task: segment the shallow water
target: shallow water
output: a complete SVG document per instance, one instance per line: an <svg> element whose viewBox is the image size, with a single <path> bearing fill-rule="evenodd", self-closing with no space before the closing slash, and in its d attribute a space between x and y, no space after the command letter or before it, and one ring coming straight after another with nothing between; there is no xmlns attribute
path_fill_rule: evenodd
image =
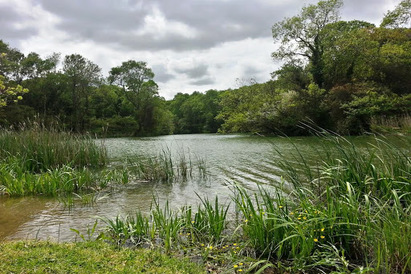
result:
<svg viewBox="0 0 411 274"><path fill-rule="evenodd" d="M79 230L86 235L87 227L91 227L97 219L105 217L111 218L140 210L148 213L154 197L158 198L160 204L167 200L173 208L177 208L185 204L196 205L199 201L197 195L213 199L217 194L221 200L228 200L231 193L230 189L231 183L237 183L250 190L255 190L258 184L271 185L279 184L281 171L278 165L280 151L282 157L286 157L298 148L300 152L309 158L316 159L315 147L321 146L321 142L318 138L306 137L288 139L284 138L266 138L258 136L199 134L195 135L176 135L146 138L118 138L99 140L107 147L109 156L113 165L123 162L127 157L150 156L156 156L163 151L169 151L176 161L184 155L187 161L192 162L194 177L186 181L169 184L161 183L131 182L124 186L115 187L112 191L101 194L97 203L93 206L76 203L70 210L55 199L48 199L35 197L17 198L0 197L0 239L53 239L59 241L72 241L79 238L70 228ZM207 174L206 180L196 175L197 161L205 162ZM365 143L371 139L366 137L357 139L357 143ZM101 227L103 222L99 221Z"/></svg>

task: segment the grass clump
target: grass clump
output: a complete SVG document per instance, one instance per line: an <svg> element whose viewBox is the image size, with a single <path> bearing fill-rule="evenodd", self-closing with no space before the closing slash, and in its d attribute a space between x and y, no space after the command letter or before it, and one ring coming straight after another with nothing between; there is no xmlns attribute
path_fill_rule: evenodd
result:
<svg viewBox="0 0 411 274"><path fill-rule="evenodd" d="M107 160L107 156L105 148L96 144L91 138L58 131L53 129L46 129L39 126L31 129L23 129L19 131L3 131L0 135L0 194L5 194L13 196L36 195L56 196L94 191L107 185L106 180L96 172L92 170L105 165Z"/></svg>
<svg viewBox="0 0 411 274"><path fill-rule="evenodd" d="M128 175L132 175L137 179L150 182L172 183L177 181L182 182L192 179L196 176L201 179L205 179L207 176L205 161L199 158L196 162L191 161L191 157L187 156L184 150L179 153L178 157L174 157L170 149L164 149L155 157L129 157L124 165L117 167L121 170L124 170Z"/></svg>
<svg viewBox="0 0 411 274"><path fill-rule="evenodd" d="M259 257L270 261L272 265L281 266L285 271L298 272L308 271L339 272L368 271L380 273L407 273L411 271L411 249L411 219L410 215L411 205L411 161L409 147L401 149L382 139L375 138L373 142L362 148L356 146L351 142L341 137L330 137L320 139L324 143L323 150L316 150L323 162L313 163L297 150L294 155L288 156L289 161L283 159L284 180L292 185L293 191L287 193L275 188L270 194L267 190L261 189L256 195L251 195L239 187L235 188L235 204L242 214L243 221L242 231L244 239Z"/></svg>
<svg viewBox="0 0 411 274"><path fill-rule="evenodd" d="M60 167L66 165L74 168L81 167L100 167L105 165L107 161L107 154L105 148L96 144L94 140L86 136L82 136L51 129L46 129L39 127L38 128L26 129L19 131L9 131L5 130L0 133L0 160L5 163L11 158L15 158L19 159L20 164L25 171L37 173Z"/></svg>
<svg viewBox="0 0 411 274"><path fill-rule="evenodd" d="M49 242L36 242L8 242L0 244L0 268L3 273L144 273L205 273L202 267L185 259L177 258L173 258L154 250L140 249L126 249L107 244L100 241L58 244Z"/></svg>

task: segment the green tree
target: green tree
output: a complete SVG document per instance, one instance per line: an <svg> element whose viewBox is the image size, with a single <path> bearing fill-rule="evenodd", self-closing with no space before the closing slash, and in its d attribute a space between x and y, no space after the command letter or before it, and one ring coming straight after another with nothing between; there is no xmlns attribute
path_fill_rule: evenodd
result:
<svg viewBox="0 0 411 274"><path fill-rule="evenodd" d="M134 106L134 115L138 125L134 135L149 135L156 134L154 129L158 126L155 124L161 121L155 119L157 118L155 114L159 106L163 106L163 104L158 104L158 86L153 80L154 74L150 68L148 68L145 62L131 60L123 62L121 66L113 67L110 72L108 79L110 83L119 86L122 90L125 97Z"/></svg>
<svg viewBox="0 0 411 274"><path fill-rule="evenodd" d="M384 17L380 26L383 27L399 28L400 27L411 27L411 0L402 0L397 6L394 10L390 11L387 12Z"/></svg>
<svg viewBox="0 0 411 274"><path fill-rule="evenodd" d="M64 73L67 77L71 92L71 105L72 117L71 126L74 131L81 131L85 129L85 124L89 114L88 112L89 108L89 94L91 89L100 82L101 76L101 69L95 64L78 54L72 54L66 56L63 63L63 69Z"/></svg>
<svg viewBox="0 0 411 274"><path fill-rule="evenodd" d="M356 78L355 71L358 67L364 65L364 52L367 47L373 47L362 35L368 36L367 32L372 31L375 27L374 25L363 21L354 20L352 21L340 21L326 25L322 32L323 39L322 44L324 49L323 54L323 64L324 88L329 89L337 85L343 85L352 81Z"/></svg>
<svg viewBox="0 0 411 274"><path fill-rule="evenodd" d="M322 32L327 24L333 23L339 21L339 9L342 5L342 0L328 0L319 2L315 5L311 5L304 7L299 15L289 18L285 18L284 20L273 25L272 30L274 41L280 41L281 44L277 51L272 54L273 58L292 61L302 57L308 59L314 82L321 88L324 82L323 69L323 53L324 49L322 43L323 37Z"/></svg>
<svg viewBox="0 0 411 274"><path fill-rule="evenodd" d="M19 50L12 48L7 44L0 40L0 75L11 81L13 81L20 84L23 78L22 79L20 68L20 62L24 59L24 55Z"/></svg>

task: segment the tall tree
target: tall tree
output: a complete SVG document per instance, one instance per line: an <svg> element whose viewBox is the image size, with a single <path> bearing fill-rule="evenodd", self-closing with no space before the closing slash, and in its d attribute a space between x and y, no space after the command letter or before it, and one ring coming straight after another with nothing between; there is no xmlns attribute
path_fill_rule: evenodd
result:
<svg viewBox="0 0 411 274"><path fill-rule="evenodd" d="M311 5L304 7L299 15L289 18L285 18L284 20L273 25L272 30L274 41L280 41L281 44L277 51L272 54L273 58L292 61L297 58L307 58L310 63L312 76L314 81L319 87L323 86L324 79L323 74L323 62L322 57L324 49L322 43L323 36L322 31L326 25L335 22L339 21L339 10L342 5L342 0L328 0L319 2L315 5Z"/></svg>
<svg viewBox="0 0 411 274"><path fill-rule="evenodd" d="M121 87L125 96L135 109L135 117L138 124L138 128L135 134L138 135L145 135L150 134L155 122L154 113L155 106L154 97L158 96L158 86L153 80L154 74L150 68L148 68L146 62L130 60L129 61L123 62L121 66L115 67L111 69L108 79L110 83Z"/></svg>
<svg viewBox="0 0 411 274"><path fill-rule="evenodd" d="M84 129L85 118L87 118L89 101L88 100L88 94L91 87L99 82L101 78L101 69L95 64L78 54L72 54L65 57L63 65L63 71L68 78L71 91L72 107L72 129L75 131L80 131Z"/></svg>

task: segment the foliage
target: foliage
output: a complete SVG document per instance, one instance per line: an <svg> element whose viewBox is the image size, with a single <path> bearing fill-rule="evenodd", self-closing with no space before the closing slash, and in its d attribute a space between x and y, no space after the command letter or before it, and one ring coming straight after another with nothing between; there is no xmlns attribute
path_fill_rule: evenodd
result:
<svg viewBox="0 0 411 274"><path fill-rule="evenodd" d="M175 132L178 133L216 133L222 122L216 118L220 110L220 94L222 93L215 90L209 90L204 93L195 92L190 95L180 93L176 94L173 100L169 102L170 109L174 116L174 123L176 127Z"/></svg>
<svg viewBox="0 0 411 274"><path fill-rule="evenodd" d="M273 37L275 41L281 41L281 45L277 51L272 54L274 58L293 60L297 56L301 56L308 59L311 64L311 71L314 81L318 86L322 87L323 81L322 69L324 64L322 58L323 50L322 39L323 41L322 31L327 24L337 22L339 19L338 9L342 6L342 1L338 0L329 0L325 1L320 1L315 5L311 5L304 7L299 15L286 19L273 25L272 30Z"/></svg>
<svg viewBox="0 0 411 274"><path fill-rule="evenodd" d="M166 118L163 114L155 113L159 105L157 85L152 79L154 78L154 74L145 62L137 62L133 60L128 60L130 61L123 62L121 66L112 68L108 79L110 83L114 84L122 88L123 93L125 97L134 107L133 113L138 124L135 135L146 135L166 133L166 134L170 133L170 130L165 130L166 132L156 129L161 132L156 132L155 128L157 124ZM161 124L159 128L163 127Z"/></svg>
<svg viewBox="0 0 411 274"><path fill-rule="evenodd" d="M4 82L4 77L0 75L0 108L6 106L8 101L12 100L16 103L24 98L21 95L28 92L28 89L21 87L23 86L18 85L15 87L7 87Z"/></svg>
<svg viewBox="0 0 411 274"><path fill-rule="evenodd" d="M0 135L0 182L3 194L14 196L35 195L40 194L50 196L55 196L92 191L106 186L107 182L104 177L106 174L93 173L89 168L98 168L104 166L107 160L107 156L105 148L98 145L90 138L57 131L58 130L47 130L39 126L36 128L26 129L22 128L20 132L3 131Z"/></svg>
<svg viewBox="0 0 411 274"><path fill-rule="evenodd" d="M409 0L404 0L399 3L395 9L386 13L381 24L381 27L398 27L404 26L404 28L409 21L411 24L411 1Z"/></svg>

